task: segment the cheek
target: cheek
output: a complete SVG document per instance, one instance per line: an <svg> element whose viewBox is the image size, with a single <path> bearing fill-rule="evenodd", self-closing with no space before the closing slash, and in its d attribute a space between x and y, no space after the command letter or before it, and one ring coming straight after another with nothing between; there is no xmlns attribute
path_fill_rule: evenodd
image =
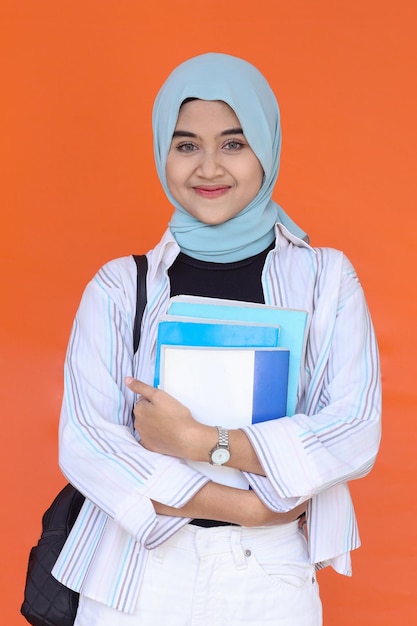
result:
<svg viewBox="0 0 417 626"><path fill-rule="evenodd" d="M248 175L253 182L252 188L255 192L255 196L258 193L262 185L264 176L263 168L257 159L256 162L252 164L250 171Z"/></svg>
<svg viewBox="0 0 417 626"><path fill-rule="evenodd" d="M168 156L165 170L167 183L169 188L173 187L177 188L184 185L188 179L189 175L189 168L188 164L185 159L178 159L175 154L170 153Z"/></svg>
<svg viewBox="0 0 417 626"><path fill-rule="evenodd" d="M178 182L178 169L175 164L175 162L168 156L165 173L166 173L166 179L168 188L171 192L177 186Z"/></svg>
<svg viewBox="0 0 417 626"><path fill-rule="evenodd" d="M259 183L259 188L261 185L264 177L264 173L262 165L260 161L253 151L251 151L247 163L247 173L251 178L254 182Z"/></svg>

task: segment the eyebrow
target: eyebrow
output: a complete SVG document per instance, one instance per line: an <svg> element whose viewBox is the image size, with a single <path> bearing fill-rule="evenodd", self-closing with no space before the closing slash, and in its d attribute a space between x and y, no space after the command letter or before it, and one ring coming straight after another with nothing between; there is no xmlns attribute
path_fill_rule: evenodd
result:
<svg viewBox="0 0 417 626"><path fill-rule="evenodd" d="M196 138L199 136L198 135L189 131L181 130L176 130L173 134L173 138L180 137ZM221 132L219 136L226 136L230 135L243 134L243 132L242 128L238 127L235 128L227 129Z"/></svg>

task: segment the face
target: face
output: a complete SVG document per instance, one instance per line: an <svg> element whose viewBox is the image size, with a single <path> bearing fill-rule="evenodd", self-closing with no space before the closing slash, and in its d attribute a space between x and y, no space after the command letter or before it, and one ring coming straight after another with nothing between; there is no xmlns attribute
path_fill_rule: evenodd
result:
<svg viewBox="0 0 417 626"><path fill-rule="evenodd" d="M166 172L168 188L176 201L190 214L203 223L213 225L223 223L235 216L247 206L257 194L262 184L263 174L262 166L244 136L238 119L232 109L225 102L215 101L194 100L184 104L180 110L166 164Z"/></svg>

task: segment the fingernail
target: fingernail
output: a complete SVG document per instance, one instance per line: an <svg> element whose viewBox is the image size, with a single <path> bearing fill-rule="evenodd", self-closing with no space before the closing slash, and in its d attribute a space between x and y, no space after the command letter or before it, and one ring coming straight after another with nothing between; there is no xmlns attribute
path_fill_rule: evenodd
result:
<svg viewBox="0 0 417 626"><path fill-rule="evenodd" d="M132 383L134 379L131 377L125 377L125 383L128 385Z"/></svg>

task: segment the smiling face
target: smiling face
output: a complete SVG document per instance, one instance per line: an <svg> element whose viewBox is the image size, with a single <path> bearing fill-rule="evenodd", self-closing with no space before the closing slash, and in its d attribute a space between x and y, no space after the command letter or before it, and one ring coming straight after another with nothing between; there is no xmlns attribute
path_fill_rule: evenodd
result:
<svg viewBox="0 0 417 626"><path fill-rule="evenodd" d="M225 102L215 101L193 100L181 106L166 163L166 174L168 187L175 200L190 214L201 222L211 225L224 223L242 211L254 198L262 185L263 175L262 166L243 135L240 123L233 110Z"/></svg>

